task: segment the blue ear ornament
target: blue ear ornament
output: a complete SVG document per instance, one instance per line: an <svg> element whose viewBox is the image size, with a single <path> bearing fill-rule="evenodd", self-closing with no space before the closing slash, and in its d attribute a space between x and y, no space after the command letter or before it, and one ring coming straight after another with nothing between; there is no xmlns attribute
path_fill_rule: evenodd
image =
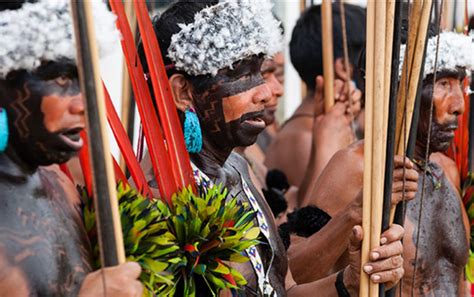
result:
<svg viewBox="0 0 474 297"><path fill-rule="evenodd" d="M190 153L199 153L202 148L202 134L199 120L196 113L194 109L189 108L185 111L184 130L184 135L187 151Z"/></svg>
<svg viewBox="0 0 474 297"><path fill-rule="evenodd" d="M8 120L7 113L5 109L0 107L0 153L5 151L6 148L8 144L9 131L8 126Z"/></svg>

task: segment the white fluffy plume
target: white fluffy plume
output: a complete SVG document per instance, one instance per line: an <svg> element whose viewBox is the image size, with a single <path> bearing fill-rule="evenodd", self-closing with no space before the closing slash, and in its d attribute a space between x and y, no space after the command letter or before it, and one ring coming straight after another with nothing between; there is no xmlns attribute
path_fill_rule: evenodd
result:
<svg viewBox="0 0 474 297"><path fill-rule="evenodd" d="M76 52L74 38L72 19L68 0L41 0L35 3L25 3L20 9L0 11L0 78L5 78L10 71L23 69L30 71L35 69L44 61L55 61L62 58L76 60ZM119 34L115 26L116 16L110 12L102 1L90 1L93 3L94 21L97 39L101 56L106 55L114 42L118 42Z"/></svg>
<svg viewBox="0 0 474 297"><path fill-rule="evenodd" d="M440 34L438 58L436 70L438 71L449 70L454 70L458 67L466 68L466 70L474 70L474 35L467 36L459 33L451 32L444 32ZM424 78L429 75L434 73L435 69L435 65L437 42L437 35L429 39L427 45L424 72ZM402 45L400 52L400 60L399 75L401 78L406 45Z"/></svg>
<svg viewBox="0 0 474 297"><path fill-rule="evenodd" d="M213 6L203 9L194 16L194 23L186 25L180 24L181 31L173 35L168 50L168 55L175 65L176 69L182 70L191 75L203 75L207 74L216 75L219 70L227 67L231 67L233 63L252 55L264 54L270 57L282 49L282 33L279 26L279 22L274 18L271 11L272 5L268 0L243 1L227 0Z"/></svg>

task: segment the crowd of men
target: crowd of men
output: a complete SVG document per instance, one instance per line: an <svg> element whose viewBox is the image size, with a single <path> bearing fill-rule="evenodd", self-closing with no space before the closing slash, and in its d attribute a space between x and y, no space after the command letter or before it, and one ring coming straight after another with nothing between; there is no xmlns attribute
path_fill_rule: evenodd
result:
<svg viewBox="0 0 474 297"><path fill-rule="evenodd" d="M153 22L178 114L183 123L189 117L197 117L200 125L184 132L186 139L202 139L202 147L186 142L192 165L198 176L224 185L231 195L242 201L254 200L253 210L262 215L254 222L262 231L261 243L254 247L251 261L234 264L248 282L241 290L243 296L358 296L360 275L368 274L371 282L383 284L386 290L394 288L404 296L466 296L470 294L464 270L469 254L470 226L460 195L460 178L452 160L443 154L449 147L458 124L458 117L465 112L462 83L467 73L474 69L474 46L471 36L430 31L430 40L440 40L437 51L428 44L427 55L439 54L439 65L426 64L422 81L420 116L414 157L395 156L392 189L392 205L407 201L404 227L394 224L380 236L380 246L370 251L369 262L361 264L361 242L366 232L362 226L364 80L359 60L364 59L365 35L365 9L345 3L350 70L345 68L342 44L341 12L338 4L333 6L334 39L335 105L328 112L323 112L323 88L321 20L321 6L315 5L304 11L293 30L290 45L291 62L308 88L306 96L292 116L282 124L277 123L275 113L279 98L283 95L284 69L282 26L273 14L270 1L175 1ZM73 183L56 167L72 158L84 144L79 135L84 128L84 104L79 85L68 0L20 1L0 2L0 130L0 150L0 296L104 296L141 296L143 288L138 279L141 269L137 263L129 263L92 272L90 248L80 213L80 198ZM108 44L101 37L115 34L112 13L101 3L96 3L101 52ZM142 162L151 187L157 187L148 157ZM145 62L143 49L139 46L138 58ZM286 94L286 98L297 98L302 94Z"/></svg>

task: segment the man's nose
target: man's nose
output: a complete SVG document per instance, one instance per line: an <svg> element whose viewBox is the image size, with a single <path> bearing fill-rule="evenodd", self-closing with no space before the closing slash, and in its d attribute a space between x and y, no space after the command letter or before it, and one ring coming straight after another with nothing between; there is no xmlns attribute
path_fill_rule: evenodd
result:
<svg viewBox="0 0 474 297"><path fill-rule="evenodd" d="M261 104L265 105L266 104L270 101L272 94L272 92L269 87L267 83L264 83L256 87L256 91L253 97L253 102L256 104Z"/></svg>
<svg viewBox="0 0 474 297"><path fill-rule="evenodd" d="M81 93L79 93L79 94L72 97L69 106L69 110L71 114L78 115L84 115L85 111L85 104Z"/></svg>
<svg viewBox="0 0 474 297"><path fill-rule="evenodd" d="M272 74L269 79L270 80L269 83L271 87L272 95L276 97L280 97L282 96L284 91L283 86L278 80L274 74Z"/></svg>
<svg viewBox="0 0 474 297"><path fill-rule="evenodd" d="M462 84L459 84L454 88L450 97L450 103L449 110L450 114L459 115L463 114L465 110L464 93L463 95L462 88L461 89Z"/></svg>

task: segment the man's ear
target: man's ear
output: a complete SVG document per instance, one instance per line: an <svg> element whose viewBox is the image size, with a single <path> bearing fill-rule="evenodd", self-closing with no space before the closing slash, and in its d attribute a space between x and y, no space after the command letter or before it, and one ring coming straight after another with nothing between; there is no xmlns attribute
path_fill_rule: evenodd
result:
<svg viewBox="0 0 474 297"><path fill-rule="evenodd" d="M344 58L340 57L342 58L339 58L335 59L334 65L334 69L336 77L336 78L340 79L344 81L348 79L351 80L352 76L352 66L350 62L349 63L349 71L346 71L345 66Z"/></svg>
<svg viewBox="0 0 474 297"><path fill-rule="evenodd" d="M189 107L193 106L192 89L192 84L181 74L173 74L169 79L174 101L177 108L178 109L184 112Z"/></svg>

